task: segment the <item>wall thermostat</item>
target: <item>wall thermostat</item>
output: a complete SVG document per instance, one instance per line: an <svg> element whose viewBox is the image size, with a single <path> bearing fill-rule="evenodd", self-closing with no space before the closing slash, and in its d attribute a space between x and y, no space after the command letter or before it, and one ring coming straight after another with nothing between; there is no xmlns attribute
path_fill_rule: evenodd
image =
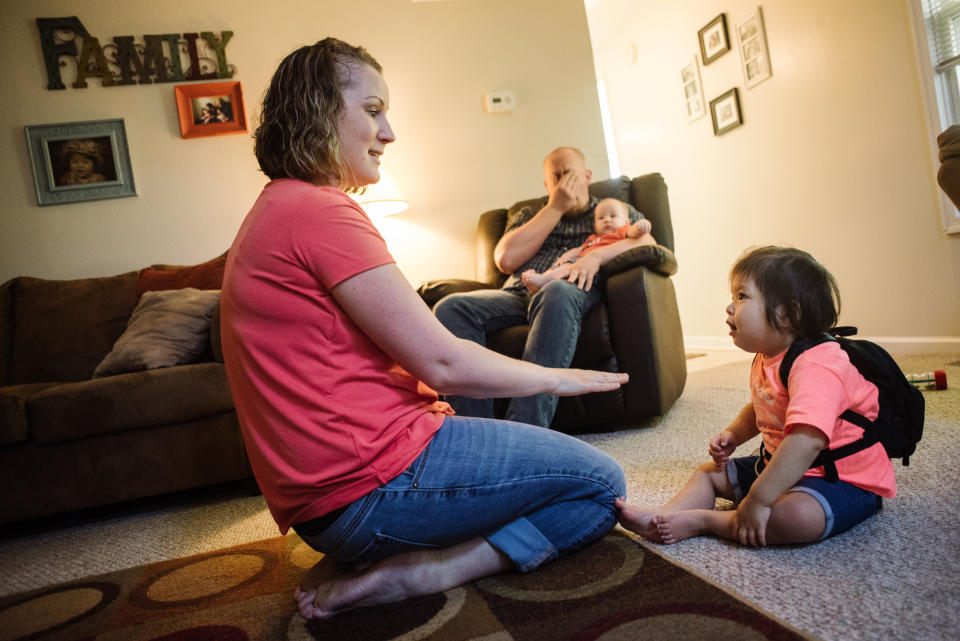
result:
<svg viewBox="0 0 960 641"><path fill-rule="evenodd" d="M500 113L513 111L515 107L515 99L512 91L502 91L489 93L484 95L484 108L487 113Z"/></svg>

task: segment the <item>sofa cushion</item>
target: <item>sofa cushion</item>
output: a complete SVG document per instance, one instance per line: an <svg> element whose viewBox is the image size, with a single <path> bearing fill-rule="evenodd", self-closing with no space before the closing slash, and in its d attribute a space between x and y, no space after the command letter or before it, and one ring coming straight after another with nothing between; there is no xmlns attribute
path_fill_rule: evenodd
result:
<svg viewBox="0 0 960 641"><path fill-rule="evenodd" d="M94 370L123 332L136 303L137 271L108 277L72 280L48 280L23 276L16 280L13 293L14 335L11 384L19 384L58 381L76 381L90 379Z"/></svg>
<svg viewBox="0 0 960 641"><path fill-rule="evenodd" d="M10 385L12 381L12 361L14 328L13 307L13 287L16 279L11 279L0 286L0 386Z"/></svg>
<svg viewBox="0 0 960 641"><path fill-rule="evenodd" d="M141 271L138 279L137 290L137 297L148 291L182 289L189 287L204 290L218 290L222 288L222 284L227 252L209 261L192 266L153 265Z"/></svg>
<svg viewBox="0 0 960 641"><path fill-rule="evenodd" d="M164 368L54 386L33 395L27 399L27 414L33 439L39 444L48 444L103 434L190 421L232 410L233 404L223 364L209 362L170 368Z"/></svg>
<svg viewBox="0 0 960 641"><path fill-rule="evenodd" d="M94 371L93 378L100 378L116 374L196 363L210 344L210 329L214 308L219 304L220 290L202 290L191 288L145 292L131 316L125 331L116 342L112 349Z"/></svg>
<svg viewBox="0 0 960 641"><path fill-rule="evenodd" d="M37 383L33 384L0 387L0 446L23 442L30 438L26 407L27 399L38 392L59 384L57 383Z"/></svg>

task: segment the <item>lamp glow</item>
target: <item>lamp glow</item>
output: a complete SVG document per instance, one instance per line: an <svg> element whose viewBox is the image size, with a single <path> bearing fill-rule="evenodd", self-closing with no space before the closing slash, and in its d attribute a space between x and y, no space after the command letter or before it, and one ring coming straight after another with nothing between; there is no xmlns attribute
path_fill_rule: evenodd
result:
<svg viewBox="0 0 960 641"><path fill-rule="evenodd" d="M390 216L406 210L409 206L408 201L385 172L381 169L379 182L367 186L365 192L361 194L350 194L371 218Z"/></svg>

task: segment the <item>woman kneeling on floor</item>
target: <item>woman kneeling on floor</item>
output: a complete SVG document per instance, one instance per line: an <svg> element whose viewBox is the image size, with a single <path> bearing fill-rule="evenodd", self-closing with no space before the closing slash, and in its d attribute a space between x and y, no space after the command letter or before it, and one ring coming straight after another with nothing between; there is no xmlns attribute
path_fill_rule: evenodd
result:
<svg viewBox="0 0 960 641"><path fill-rule="evenodd" d="M616 389L627 380L626 374L547 368L501 356L444 329L402 275L373 224L347 193L378 181L380 158L395 136L386 118L390 97L378 63L363 49L329 38L295 51L280 63L264 99L254 147L261 169L271 179L244 220L228 255L222 298L222 342L228 377L254 474L281 532L292 528L325 558L306 574L295 595L304 618L327 617L348 608L390 602L439 591L511 568L524 572L596 540L615 525L614 499L625 494L624 474L609 456L573 437L523 424L455 416L436 392L483 397L580 394Z"/></svg>

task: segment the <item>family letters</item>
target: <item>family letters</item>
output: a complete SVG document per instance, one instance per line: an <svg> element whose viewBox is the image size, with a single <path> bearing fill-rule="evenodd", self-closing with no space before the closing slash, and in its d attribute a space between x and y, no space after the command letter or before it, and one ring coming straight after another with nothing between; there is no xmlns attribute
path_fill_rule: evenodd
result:
<svg viewBox="0 0 960 641"><path fill-rule="evenodd" d="M72 84L73 88L87 88L87 77L100 77L102 87L199 80L233 77L234 69L227 62L225 48L232 36L233 31L221 31L219 37L212 32L173 34L143 35L143 43L134 43L134 36L114 36L111 44L101 45L98 38L90 35L76 16L59 18L37 18L47 75L47 88L51 90L66 89L61 74L61 56L73 57L76 62L76 77ZM185 53L188 63L185 68L181 57ZM77 38L83 41L78 52Z"/></svg>

